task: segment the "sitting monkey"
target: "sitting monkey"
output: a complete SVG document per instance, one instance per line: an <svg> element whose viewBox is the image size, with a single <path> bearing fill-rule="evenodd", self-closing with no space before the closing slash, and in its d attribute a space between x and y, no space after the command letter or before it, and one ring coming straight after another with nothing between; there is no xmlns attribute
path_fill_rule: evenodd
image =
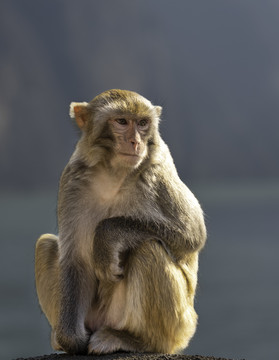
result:
<svg viewBox="0 0 279 360"><path fill-rule="evenodd" d="M73 354L96 354L109 353L120 350L146 352L174 353L187 346L196 329L197 317L194 307L194 298L197 281L198 261L199 252L205 244L206 232L202 210L195 197L179 178L168 148L160 136L158 126L162 109L135 92L120 90L110 90L100 94L88 103L71 103L69 116L74 117L82 133L75 150L61 177L58 200L58 218L59 236L44 233L37 242L35 267L37 292L40 304L52 328L52 347Z"/></svg>

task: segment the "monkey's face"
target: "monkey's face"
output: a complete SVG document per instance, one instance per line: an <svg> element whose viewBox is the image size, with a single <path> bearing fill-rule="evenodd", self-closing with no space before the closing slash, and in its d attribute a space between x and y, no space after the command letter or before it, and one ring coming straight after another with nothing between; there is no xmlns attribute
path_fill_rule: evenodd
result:
<svg viewBox="0 0 279 360"><path fill-rule="evenodd" d="M145 158L150 155L150 145L155 143L159 136L158 129L159 118L161 113L161 106L152 106L151 102L140 95L134 92L123 90L109 90L99 95L89 103L71 103L70 108L70 116L75 117L77 124L83 133L79 149L83 152L83 156L91 166L100 162L109 162L115 169L124 168L135 168L139 166Z"/></svg>
<svg viewBox="0 0 279 360"><path fill-rule="evenodd" d="M115 143L114 152L114 156L112 159L112 165L117 165L121 164L126 167L137 167L147 155L147 142L148 134L150 129L151 119L147 118L135 118L137 117L127 115L122 117L116 117L109 120L110 127L114 138Z"/></svg>

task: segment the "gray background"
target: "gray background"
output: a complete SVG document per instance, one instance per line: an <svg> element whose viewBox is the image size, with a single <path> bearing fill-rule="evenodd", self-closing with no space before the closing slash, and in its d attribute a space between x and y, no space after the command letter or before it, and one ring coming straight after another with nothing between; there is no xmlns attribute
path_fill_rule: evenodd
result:
<svg viewBox="0 0 279 360"><path fill-rule="evenodd" d="M181 177L198 197L205 211L209 235L207 245L201 256L196 306L199 316L199 328L186 353L250 359L279 358L279 314L278 264L279 176L278 156L279 110L279 2L274 0L237 0L233 1L213 0L134 0L74 1L2 0L0 15L0 242L0 359L6 359L50 353L48 325L38 306L34 283L34 247L37 237L43 232L56 232L56 195L59 177L77 141L77 132L68 115L70 101L89 101L100 92L112 88L123 88L137 91L164 108L161 129L162 136L169 145Z"/></svg>

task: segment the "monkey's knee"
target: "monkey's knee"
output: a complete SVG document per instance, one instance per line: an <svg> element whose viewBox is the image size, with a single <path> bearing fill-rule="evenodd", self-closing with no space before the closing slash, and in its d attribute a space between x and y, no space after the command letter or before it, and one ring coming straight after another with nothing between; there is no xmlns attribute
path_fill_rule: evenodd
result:
<svg viewBox="0 0 279 360"><path fill-rule="evenodd" d="M54 235L50 234L44 234L37 240L35 254L35 274L36 286L39 302L43 311L48 319L52 327L55 323L57 311L59 289L58 288L58 272L59 274L58 261L59 254L58 247L58 237Z"/></svg>
<svg viewBox="0 0 279 360"><path fill-rule="evenodd" d="M36 243L36 253L42 249L48 249L50 250L58 246L58 236L57 236L53 234L48 234L48 233L40 236Z"/></svg>
<svg viewBox="0 0 279 360"><path fill-rule="evenodd" d="M45 256L47 256L47 260L51 259L56 256L56 255L58 251L58 238L56 235L50 234L44 234L39 237L39 238L36 243L35 260L40 262L44 261Z"/></svg>
<svg viewBox="0 0 279 360"><path fill-rule="evenodd" d="M44 234L37 240L35 254L35 270L36 280L41 278L47 276L49 272L53 269L53 265L57 262L58 256L58 237L54 235L50 234Z"/></svg>

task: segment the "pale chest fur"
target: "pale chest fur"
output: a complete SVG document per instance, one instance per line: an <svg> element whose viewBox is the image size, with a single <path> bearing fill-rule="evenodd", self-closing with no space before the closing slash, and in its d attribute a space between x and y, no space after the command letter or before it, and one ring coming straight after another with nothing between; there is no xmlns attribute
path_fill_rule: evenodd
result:
<svg viewBox="0 0 279 360"><path fill-rule="evenodd" d="M126 174L118 174L114 176L104 171L100 171L95 173L90 185L90 197L93 207L91 210L103 218L97 219L100 221L105 218L109 217L126 216L134 216L139 218L146 217L150 219L156 217L156 218L161 217L161 215L154 198L154 194L149 193L149 187L148 183L142 184L138 180L134 181L130 179L127 181Z"/></svg>
<svg viewBox="0 0 279 360"><path fill-rule="evenodd" d="M96 171L88 177L88 182L86 190L83 194L83 198L80 200L83 205L83 209L79 215L77 243L76 251L80 254L81 257L87 259L92 252L92 240L96 227L100 221L112 216L117 216L115 213L114 208L120 208L119 205L120 200L123 196L120 195L124 178L110 176L104 171Z"/></svg>
<svg viewBox="0 0 279 360"><path fill-rule="evenodd" d="M118 200L120 190L124 180L124 176L116 176L114 177L104 171L98 171L92 179L89 190L92 196L99 206L109 207Z"/></svg>

